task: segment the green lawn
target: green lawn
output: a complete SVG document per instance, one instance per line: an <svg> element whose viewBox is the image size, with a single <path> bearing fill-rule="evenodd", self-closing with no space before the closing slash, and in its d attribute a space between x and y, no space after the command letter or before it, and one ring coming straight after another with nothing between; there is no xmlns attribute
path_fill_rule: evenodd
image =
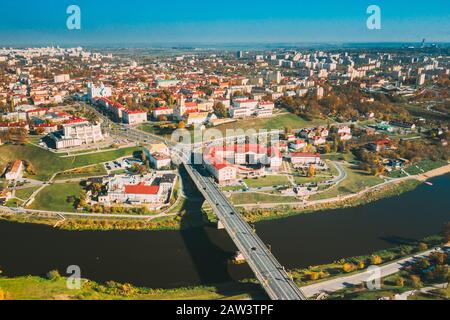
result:
<svg viewBox="0 0 450 320"><path fill-rule="evenodd" d="M236 205L243 204L268 203L281 203L296 202L300 200L295 197L289 196L283 197L285 196L272 195L256 193L241 193L237 194L233 194L231 197L231 201Z"/></svg>
<svg viewBox="0 0 450 320"><path fill-rule="evenodd" d="M278 175L267 175L269 176L253 178L245 179L244 180L244 181L250 189L251 188L267 187L274 186L285 185L289 185L289 181L287 177L286 176Z"/></svg>
<svg viewBox="0 0 450 320"><path fill-rule="evenodd" d="M72 179L89 177L96 176L102 176L107 174L107 173L102 163L97 165L95 165L88 167L82 168L69 171L58 174L55 178L57 180L61 180Z"/></svg>
<svg viewBox="0 0 450 320"><path fill-rule="evenodd" d="M24 189L16 190L15 196L20 199L25 200L26 200L40 187L32 187Z"/></svg>
<svg viewBox="0 0 450 320"><path fill-rule="evenodd" d="M223 284L216 287L201 287L170 289L171 290L140 288L114 283L105 285L101 285L92 281L83 280L80 289L71 290L67 288L67 279L60 277L52 280L31 276L25 276L27 277L5 278L0 277L0 287L6 294L6 299L11 300L129 300L209 300L232 299L248 299L252 297L262 299L266 296L257 284L231 283Z"/></svg>
<svg viewBox="0 0 450 320"><path fill-rule="evenodd" d="M236 186L226 186L221 188L221 190L226 191L235 191L242 190L244 187L242 185L238 185Z"/></svg>
<svg viewBox="0 0 450 320"><path fill-rule="evenodd" d="M297 129L307 127L326 124L326 121L319 119L311 121L308 121L294 114L289 113L271 117L273 118L248 119L240 120L236 122L224 124L216 127L215 128L220 130L225 133L227 129L253 129L282 130L286 127L289 127L293 129Z"/></svg>
<svg viewBox="0 0 450 320"><path fill-rule="evenodd" d="M45 188L37 194L35 201L31 205L31 209L57 211L72 212L76 212L73 201L69 202L67 200L70 196L75 198L79 196L80 192L82 191L82 187L77 183L61 183L51 185Z"/></svg>
<svg viewBox="0 0 450 320"><path fill-rule="evenodd" d="M371 187L384 182L384 180L378 177L370 175L363 171L357 169L351 166L344 166L345 169L348 175L346 179L339 184L338 186L334 186L329 189L325 191L311 196L309 200L318 200L337 197L339 195L346 195L356 193L366 188L367 187Z"/></svg>
<svg viewBox="0 0 450 320"><path fill-rule="evenodd" d="M414 175L421 174L428 171L444 166L448 164L448 162L444 160L433 161L428 159L426 159L413 164L404 170L409 174Z"/></svg>
<svg viewBox="0 0 450 320"><path fill-rule="evenodd" d="M31 145L4 145L0 147L0 166L4 166L9 162L17 159L26 160L31 162L36 172L36 175L31 177L40 180L48 180L54 173L71 169L83 166L91 165L113 160L122 157L131 155L135 152L142 149L138 147L133 147L120 149L104 152L79 156L63 157L35 146Z"/></svg>
<svg viewBox="0 0 450 320"><path fill-rule="evenodd" d="M294 179L296 184L301 185L301 184L314 183L322 182L331 180L334 177L330 174L331 175L323 174L318 174L313 177L295 176Z"/></svg>

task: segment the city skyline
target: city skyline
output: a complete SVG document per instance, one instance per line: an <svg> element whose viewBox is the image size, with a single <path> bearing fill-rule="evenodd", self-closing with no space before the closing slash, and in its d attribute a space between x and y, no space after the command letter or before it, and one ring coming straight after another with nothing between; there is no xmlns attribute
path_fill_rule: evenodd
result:
<svg viewBox="0 0 450 320"><path fill-rule="evenodd" d="M69 45L73 44L88 45L105 45L141 43L145 45L175 43L288 43L397 42L419 42L424 38L431 42L450 42L450 12L444 1L432 0L425 3L400 1L395 3L384 1L348 1L348 5L327 1L320 3L288 1L278 5L265 1L254 3L243 3L233 0L223 4L209 4L204 1L189 3L175 0L170 7L163 3L150 3L143 1L136 1L136 5L130 6L114 0L107 2L102 1L90 2L82 0L77 2L61 1L56 4L46 1L37 3L27 0L20 3L1 3L2 12L21 13L5 15L0 24L0 45ZM74 4L81 8L81 30L68 30L66 24L68 16L67 7ZM367 8L374 4L381 8L381 30L369 30L366 25L368 17Z"/></svg>

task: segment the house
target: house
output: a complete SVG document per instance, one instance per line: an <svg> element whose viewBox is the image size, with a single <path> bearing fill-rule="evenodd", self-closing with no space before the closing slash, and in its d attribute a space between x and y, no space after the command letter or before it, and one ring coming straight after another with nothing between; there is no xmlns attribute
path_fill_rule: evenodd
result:
<svg viewBox="0 0 450 320"><path fill-rule="evenodd" d="M2 205L6 203L11 197L12 195L9 189L5 189L1 191L0 192L0 204Z"/></svg>
<svg viewBox="0 0 450 320"><path fill-rule="evenodd" d="M150 155L148 159L152 167L158 170L160 170L166 168L170 168L171 164L171 159L170 155L163 153L156 153L158 152L150 154Z"/></svg>
<svg viewBox="0 0 450 320"><path fill-rule="evenodd" d="M167 184L166 180L164 186L161 186L161 178L152 174L142 176L138 175L116 175L105 177L102 182L106 191L98 197L98 202L105 205L111 205L115 203L137 205L146 204L156 206L161 206L166 202L170 195L170 188Z"/></svg>
<svg viewBox="0 0 450 320"><path fill-rule="evenodd" d="M89 123L85 119L73 120L65 123L62 127L64 128L61 131L53 132L47 136L53 141L55 149L61 149L74 147L78 147L84 144L91 144L99 142L104 140L100 124L94 125Z"/></svg>
<svg viewBox="0 0 450 320"><path fill-rule="evenodd" d="M159 107L161 108L157 108L152 111L152 115L154 119L157 119L162 116L172 116L173 114L173 108L165 107Z"/></svg>
<svg viewBox="0 0 450 320"><path fill-rule="evenodd" d="M347 141L352 139L352 134L350 133L343 133L339 134L339 140L342 141Z"/></svg>
<svg viewBox="0 0 450 320"><path fill-rule="evenodd" d="M5 176L6 180L18 180L22 178L23 172L23 162L20 160L16 160L13 164L10 169L6 174Z"/></svg>
<svg viewBox="0 0 450 320"><path fill-rule="evenodd" d="M237 177L237 169L225 160L218 157L211 156L207 156L203 158L205 167L216 180L220 185L225 185L230 184L235 182Z"/></svg>
<svg viewBox="0 0 450 320"><path fill-rule="evenodd" d="M143 123L147 121L147 112L140 110L133 111L126 109L122 111L123 123L133 125Z"/></svg>
<svg viewBox="0 0 450 320"><path fill-rule="evenodd" d="M291 142L289 145L290 148L294 150L300 150L306 147L307 146L307 142L301 139L297 139L295 142Z"/></svg>
<svg viewBox="0 0 450 320"><path fill-rule="evenodd" d="M311 139L310 140L311 144L315 146L318 146L326 143L326 139L324 137L320 136L316 136Z"/></svg>
<svg viewBox="0 0 450 320"><path fill-rule="evenodd" d="M198 112L196 113L190 113L187 115L186 124L189 126L194 125L198 125L206 123L210 117L210 116L209 112Z"/></svg>
<svg viewBox="0 0 450 320"><path fill-rule="evenodd" d="M320 164L321 162L320 154L318 153L292 153L290 154L291 162L292 164L297 165L305 165L316 164Z"/></svg>
<svg viewBox="0 0 450 320"><path fill-rule="evenodd" d="M166 168L169 168L171 165L171 160L170 151L168 147L164 144L160 143L162 144L153 144L149 147L144 149L144 153L147 158L149 161L152 167L158 170Z"/></svg>
<svg viewBox="0 0 450 320"><path fill-rule="evenodd" d="M338 128L337 133L340 135L347 134L351 134L351 128L348 126L342 126Z"/></svg>
<svg viewBox="0 0 450 320"><path fill-rule="evenodd" d="M396 120L390 121L390 123L393 126L399 127L405 129L413 131L416 129L416 125L413 123L402 121Z"/></svg>
<svg viewBox="0 0 450 320"><path fill-rule="evenodd" d="M378 140L368 144L367 147L368 149L374 151L379 152L385 149L390 146L391 142L390 140Z"/></svg>

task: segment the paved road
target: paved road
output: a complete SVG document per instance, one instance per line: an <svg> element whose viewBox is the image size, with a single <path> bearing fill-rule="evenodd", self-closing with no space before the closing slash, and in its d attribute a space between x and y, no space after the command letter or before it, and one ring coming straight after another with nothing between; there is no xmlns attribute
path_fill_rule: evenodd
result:
<svg viewBox="0 0 450 320"><path fill-rule="evenodd" d="M356 274L352 275L321 282L307 286L301 288L303 293L309 298L316 295L323 293L330 293L344 289L350 286L355 286L367 281L369 276L368 272L363 272ZM381 266L380 267L380 273L381 277L385 277L399 272L402 267L406 264L411 262L417 258L429 256L433 252L437 250L432 249L417 255L399 260L395 262Z"/></svg>
<svg viewBox="0 0 450 320"><path fill-rule="evenodd" d="M202 194L209 203L241 253L244 257L271 299L276 300L306 300L306 298L298 288L282 266L275 258L267 247L243 218L230 203L218 187L204 170L203 168L186 164L185 167Z"/></svg>

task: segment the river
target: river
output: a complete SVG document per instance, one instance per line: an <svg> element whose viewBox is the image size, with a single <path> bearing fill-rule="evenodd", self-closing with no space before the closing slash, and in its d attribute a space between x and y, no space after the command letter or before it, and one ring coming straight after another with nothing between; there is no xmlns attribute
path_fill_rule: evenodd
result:
<svg viewBox="0 0 450 320"><path fill-rule="evenodd" d="M166 288L227 282L253 276L247 265L238 266L228 263L236 249L225 231L207 227L175 231L83 231L77 232L54 229L44 225L23 224L0 221L0 268L5 276L36 275L45 275L49 270L58 269L62 275L70 264L80 266L83 277L100 282L111 280L147 287ZM266 243L270 244L275 256L288 268L301 267L326 263L345 257L366 254L440 232L444 223L450 220L450 174L431 179L433 186L423 184L413 191L392 198L384 199L360 207L330 210L318 213L298 215L282 219L256 223L257 232Z"/></svg>

